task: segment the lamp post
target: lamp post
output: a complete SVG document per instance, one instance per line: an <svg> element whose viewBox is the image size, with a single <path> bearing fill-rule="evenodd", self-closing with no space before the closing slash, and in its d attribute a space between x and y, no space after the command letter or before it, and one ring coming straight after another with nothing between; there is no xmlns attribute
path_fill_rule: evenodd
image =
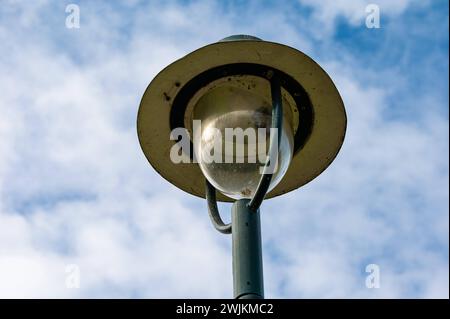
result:
<svg viewBox="0 0 450 319"><path fill-rule="evenodd" d="M300 51L287 46L246 35L236 35L198 49L168 66L153 79L145 92L140 104L137 123L138 135L142 150L153 167L166 179L179 188L194 195L206 198L210 218L213 225L220 233L232 234L234 298L257 299L264 297L260 217L260 206L263 200L289 192L309 182L326 169L336 156L343 142L346 126L346 115L342 100L331 79L319 65ZM217 201L233 202L231 223L225 224L218 213Z"/></svg>

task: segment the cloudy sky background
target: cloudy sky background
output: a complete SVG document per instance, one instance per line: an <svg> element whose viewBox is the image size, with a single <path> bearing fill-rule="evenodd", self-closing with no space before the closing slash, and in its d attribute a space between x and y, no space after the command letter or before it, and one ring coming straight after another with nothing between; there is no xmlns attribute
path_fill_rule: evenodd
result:
<svg viewBox="0 0 450 319"><path fill-rule="evenodd" d="M0 1L0 297L68 297L209 298L232 297L231 237L217 233L208 220L205 201L180 191L164 180L149 166L138 144L135 123L140 99L149 82L163 67L193 50L232 34L245 33L298 48L320 63L333 79L344 100L348 116L347 136L340 154L325 173L301 189L265 202L262 208L263 240L266 296L280 298L402 298L449 298L449 223L448 4L447 0L423 1L335 1L156 1ZM365 25L365 6L371 2L380 6L381 29L368 29ZM79 4L81 12L80 29L67 29L65 7L71 3ZM378 264L381 271L381 288L366 289L366 264ZM80 289L68 289L66 267L73 264L80 268ZM229 219L229 205L221 205L224 218Z"/></svg>

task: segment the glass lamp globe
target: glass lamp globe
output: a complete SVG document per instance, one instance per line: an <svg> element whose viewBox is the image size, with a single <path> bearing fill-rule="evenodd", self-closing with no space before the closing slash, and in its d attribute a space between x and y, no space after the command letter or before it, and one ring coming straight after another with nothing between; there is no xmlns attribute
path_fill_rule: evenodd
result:
<svg viewBox="0 0 450 319"><path fill-rule="evenodd" d="M272 109L269 84L265 85L265 89L270 93L264 95L250 89L250 86L238 86L226 82L211 88L199 98L193 109L193 118L200 127L194 128L194 148L195 156L206 179L219 191L232 199L252 198L260 181L269 150L272 116ZM288 168L293 155L293 130L288 116L284 115L278 154L269 191L273 189L281 180ZM284 113L288 112L288 108L284 107ZM283 107L286 102L283 97Z"/></svg>

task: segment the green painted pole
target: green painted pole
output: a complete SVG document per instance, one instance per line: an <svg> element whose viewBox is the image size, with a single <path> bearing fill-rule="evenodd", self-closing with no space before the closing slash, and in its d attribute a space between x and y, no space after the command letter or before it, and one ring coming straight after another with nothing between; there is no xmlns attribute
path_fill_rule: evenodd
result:
<svg viewBox="0 0 450 319"><path fill-rule="evenodd" d="M242 199L235 202L232 207L232 243L233 249L232 253L233 261L233 271L234 297L237 299L264 299L263 274L262 252L261 241L261 230L259 209L255 211L251 210L248 206L250 200Z"/></svg>

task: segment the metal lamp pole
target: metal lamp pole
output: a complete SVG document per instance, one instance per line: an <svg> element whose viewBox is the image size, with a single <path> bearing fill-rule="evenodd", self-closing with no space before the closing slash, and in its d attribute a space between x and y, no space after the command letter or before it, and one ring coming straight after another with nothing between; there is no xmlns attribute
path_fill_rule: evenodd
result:
<svg viewBox="0 0 450 319"><path fill-rule="evenodd" d="M258 208L255 212L248 207L249 199L242 199L235 202L232 207L232 247L233 269L233 275L234 297L237 299L260 299L264 298L262 253L260 215Z"/></svg>

